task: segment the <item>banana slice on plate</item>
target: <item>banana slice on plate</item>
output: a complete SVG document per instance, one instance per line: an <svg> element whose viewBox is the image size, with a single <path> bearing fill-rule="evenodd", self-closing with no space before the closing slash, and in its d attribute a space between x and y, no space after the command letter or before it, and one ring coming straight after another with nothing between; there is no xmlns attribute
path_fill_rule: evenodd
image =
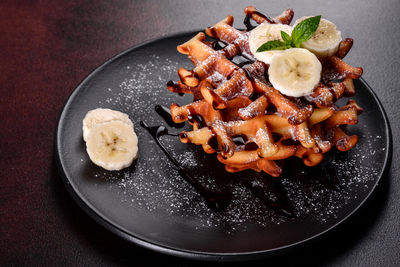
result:
<svg viewBox="0 0 400 267"><path fill-rule="evenodd" d="M320 82L322 66L317 57L312 53L306 49L300 48L293 48L284 50L280 53L275 55L272 59L268 71L269 79L275 89L288 96L299 97L310 94L318 84Z"/></svg>
<svg viewBox="0 0 400 267"><path fill-rule="evenodd" d="M255 56L255 58L269 65L273 56L282 52L283 51L277 50L273 50L260 52L256 52L259 47L263 44L269 41L278 40L282 40L281 35L281 31L285 32L290 36L292 31L292 27L288 25L280 24L272 24L262 23L254 29L250 31L249 40L249 45L251 53Z"/></svg>
<svg viewBox="0 0 400 267"><path fill-rule="evenodd" d="M83 121L83 138L86 142L90 131L94 126L100 123L101 123L114 120L119 120L124 122L133 128L133 124L128 115L124 113L117 111L105 108L98 108L93 110L92 110L87 113Z"/></svg>
<svg viewBox="0 0 400 267"><path fill-rule="evenodd" d="M112 120L106 122L95 124L88 134L86 144L87 152L92 162L101 167L107 170L120 170L131 165L134 159L136 159L138 155L138 139L131 126L120 120Z"/></svg>
<svg viewBox="0 0 400 267"><path fill-rule="evenodd" d="M320 58L333 55L338 51L339 45L342 40L341 33L338 29L336 25L328 20L321 18L319 25L316 31L312 37L308 40L300 45L300 46L309 50L315 54ZM298 24L305 19L310 18L307 16L299 19L295 21L294 28Z"/></svg>

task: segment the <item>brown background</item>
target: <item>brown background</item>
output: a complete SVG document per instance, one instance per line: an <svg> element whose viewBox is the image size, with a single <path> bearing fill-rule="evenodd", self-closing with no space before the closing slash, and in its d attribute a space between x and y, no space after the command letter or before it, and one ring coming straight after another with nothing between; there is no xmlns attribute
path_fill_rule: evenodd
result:
<svg viewBox="0 0 400 267"><path fill-rule="evenodd" d="M133 265L146 265L161 260L165 263L181 266L193 265L200 266L205 264L167 256L143 249L127 242L106 231L80 209L68 194L58 174L54 161L53 140L58 117L65 101L81 80L95 68L112 56L146 40L177 32L205 28L229 14L237 18L236 25L242 28L243 8L252 3L260 10L271 15L276 15L288 7L295 9L295 19L304 15L320 14L336 23L344 36L352 37L356 43L346 59L350 64L364 67L364 78L375 91L385 107L391 123L394 139L393 161L391 170L371 203L339 229L319 242L294 253L252 263L256 265L278 265L375 266L395 266L400 264L400 191L398 155L399 116L400 82L400 33L398 29L400 5L398 0L380 1L306 1L116 1L7 1L1 0L0 8L0 265L82 265L86 266Z"/></svg>

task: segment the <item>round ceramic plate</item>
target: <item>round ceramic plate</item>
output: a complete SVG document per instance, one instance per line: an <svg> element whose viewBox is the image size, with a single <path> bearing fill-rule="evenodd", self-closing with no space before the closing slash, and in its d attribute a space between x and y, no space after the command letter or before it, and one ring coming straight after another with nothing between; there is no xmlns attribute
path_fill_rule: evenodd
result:
<svg viewBox="0 0 400 267"><path fill-rule="evenodd" d="M248 171L233 174L227 173L214 155L205 154L199 146L182 144L177 136L162 136L161 141L171 155L206 188L211 191L229 188L229 203L224 210L214 211L209 208L201 195L180 175L175 167L139 122L144 121L149 125L165 125L170 131L176 133L183 129L173 129L154 111L155 104L169 107L171 103L186 104L192 101L190 96L181 96L167 91L166 82L170 80L178 81L176 72L179 67L192 68L190 61L176 51L176 46L194 36L196 31L166 37L137 46L109 60L88 76L70 96L60 116L56 136L56 152L60 172L67 188L79 205L98 222L114 233L137 244L163 253L200 259L223 260L239 260L265 256L280 252L326 233L349 217L368 199L389 166L391 153L391 137L389 124L382 106L372 90L362 79L355 82L356 92L355 100L364 110L357 125L348 127L349 133L359 135L359 141L355 148L346 152L330 151L319 166L306 169L299 160L287 160L282 177L271 179L267 174ZM139 140L139 157L131 167L117 172L106 171L90 162L82 136L82 120L87 112L98 107L109 108L127 113L134 123Z"/></svg>

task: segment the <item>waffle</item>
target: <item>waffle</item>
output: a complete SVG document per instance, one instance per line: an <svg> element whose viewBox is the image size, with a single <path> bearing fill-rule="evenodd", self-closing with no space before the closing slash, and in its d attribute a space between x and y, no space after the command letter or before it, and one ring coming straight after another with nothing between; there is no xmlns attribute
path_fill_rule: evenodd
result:
<svg viewBox="0 0 400 267"><path fill-rule="evenodd" d="M193 102L183 106L173 103L171 107L171 115L174 122L179 123L187 121L193 126L192 131L182 131L179 135L181 142L201 145L206 153L217 153L217 159L224 164L227 172L235 172L251 169L259 172L263 171L276 178L282 174L283 160L290 157L298 157L308 166L314 166L322 162L323 154L335 147L341 151L346 151L355 146L358 140L357 135L347 135L346 125L355 125L362 110L351 98L344 107L339 107L335 104L339 98L354 96L355 92L353 81L362 75L362 68L350 66L342 60L352 47L353 41L349 38L342 40L337 53L321 60L322 66L321 82L310 95L298 98L285 96L275 89L268 80L268 65L254 59L248 44L249 31L253 28L251 21L258 23L276 23L289 24L293 17L293 10L289 9L272 19L256 11L252 5L245 9L246 18L244 22L248 30L238 30L233 27L233 16L228 16L213 26L206 29L205 33L216 41L207 41L205 34L201 32L188 41L178 46L177 50L188 57L194 65L194 70L178 69L179 82L168 81L167 86L169 91L181 94L193 94ZM237 57L242 58L242 62L234 62Z"/></svg>

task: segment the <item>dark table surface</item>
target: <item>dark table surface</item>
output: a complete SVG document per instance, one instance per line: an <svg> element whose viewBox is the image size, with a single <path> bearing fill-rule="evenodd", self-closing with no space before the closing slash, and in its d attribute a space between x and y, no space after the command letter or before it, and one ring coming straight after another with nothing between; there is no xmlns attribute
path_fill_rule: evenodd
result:
<svg viewBox="0 0 400 267"><path fill-rule="evenodd" d="M200 266L205 264L159 254L142 248L121 239L103 228L81 210L66 191L56 167L53 148L54 134L58 117L66 100L81 80L95 68L109 58L143 41L177 32L205 28L230 13L237 19L236 26L241 27L244 7L253 3L259 10L275 16L288 7L295 9L295 18L305 15L320 14L336 23L344 36L352 37L356 43L346 59L351 65L364 67L364 78L372 87L385 107L392 127L393 137L393 159L391 168L371 202L332 234L304 248L282 256L253 262L254 265L285 266L309 265L346 266L400 266L400 183L397 178L400 174L400 167L398 153L400 117L399 107L400 33L400 0L378 1L251 1L34 1L2 1L0 4L0 204L0 265L52 266L57 265L105 266L114 265L149 265L159 260L178 266ZM250 265L247 263L236 263L232 265Z"/></svg>

